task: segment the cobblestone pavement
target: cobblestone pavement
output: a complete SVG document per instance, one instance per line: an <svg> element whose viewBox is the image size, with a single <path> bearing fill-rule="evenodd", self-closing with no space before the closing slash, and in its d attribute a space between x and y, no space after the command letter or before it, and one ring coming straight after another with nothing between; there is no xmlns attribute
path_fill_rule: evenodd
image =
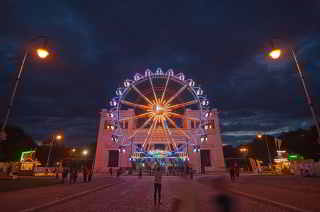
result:
<svg viewBox="0 0 320 212"><path fill-rule="evenodd" d="M0 211L8 211L12 212L34 207L57 200L61 199L74 194L96 188L106 185L110 185L121 182L123 181L114 177L104 176L97 176L89 183L83 183L79 181L77 184L68 185L70 184L59 184L51 186L42 187L26 189L10 192L0 192L0 204L1 208Z"/></svg>
<svg viewBox="0 0 320 212"><path fill-rule="evenodd" d="M204 185L197 182L179 177L163 177L162 190L162 204L158 207L153 206L153 177L144 176L141 180L136 177L120 177L126 181L121 184L92 193L70 201L65 202L43 210L48 212L65 211L102 211L123 212L121 211L132 212L159 211L168 212L166 211L189 212L222 211L217 203L218 197L221 201L225 200L222 193L216 191L210 186ZM285 211L278 208L260 203L240 196L228 195L227 197L232 203L232 211L248 212L259 211Z"/></svg>
<svg viewBox="0 0 320 212"><path fill-rule="evenodd" d="M200 178L199 181L207 185L209 184L213 186L213 188L219 188L224 190L228 190L238 191L253 195L259 197L279 202L310 211L320 211L320 205L318 204L320 196L320 178L306 178L295 176L241 176L240 179L233 183L230 182L229 177L222 178L220 177L208 177Z"/></svg>

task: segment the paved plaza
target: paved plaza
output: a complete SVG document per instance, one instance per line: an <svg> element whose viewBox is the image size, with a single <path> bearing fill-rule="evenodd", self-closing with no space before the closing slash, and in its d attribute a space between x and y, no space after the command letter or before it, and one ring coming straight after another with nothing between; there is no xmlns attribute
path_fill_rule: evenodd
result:
<svg viewBox="0 0 320 212"><path fill-rule="evenodd" d="M217 202L222 193L209 186L198 183L196 180L192 181L192 180L179 177L164 177L162 188L162 204L158 207L154 207L153 202L153 177L144 176L141 180L136 177L125 177L126 182L118 185L89 194L80 198L57 205L46 210L51 212L58 211L130 211L134 212L155 211L222 211ZM287 211L273 206L264 204L239 196L228 194L228 197L232 199L232 211Z"/></svg>
<svg viewBox="0 0 320 212"><path fill-rule="evenodd" d="M162 187L162 203L158 208L153 205L153 176L144 176L140 179L136 176L107 177L99 176L91 183L81 183L73 185L54 185L54 186L10 192L6 192L0 193L0 202L4 211L47 211L51 212L60 211L130 211L134 212L155 211L162 211L166 212L177 211L224 211L221 207L228 205L233 211L319 211L320 208L317 203L320 192L319 186L320 182L319 178L303 178L279 176L243 176L237 181L232 184L226 176L199 176L192 180L188 178L177 176L164 176ZM266 200L270 200L280 204L278 205ZM256 199L251 197L259 197L264 199ZM73 198L67 198L75 194ZM84 194L85 190L90 192ZM285 207L287 204L291 209Z"/></svg>

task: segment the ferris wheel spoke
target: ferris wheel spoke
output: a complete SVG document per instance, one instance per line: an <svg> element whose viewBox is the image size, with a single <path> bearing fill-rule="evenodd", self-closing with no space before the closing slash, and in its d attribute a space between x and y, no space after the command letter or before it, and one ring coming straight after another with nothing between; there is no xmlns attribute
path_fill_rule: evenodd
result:
<svg viewBox="0 0 320 212"><path fill-rule="evenodd" d="M154 116L151 116L148 120L143 123L143 125L142 125L137 129L133 132L133 134L129 137L129 141L131 139L141 130L152 120Z"/></svg>
<svg viewBox="0 0 320 212"><path fill-rule="evenodd" d="M158 104L158 101L157 96L155 92L152 80L151 76L149 76L149 82L150 82L154 97L155 102Z"/></svg>
<svg viewBox="0 0 320 212"><path fill-rule="evenodd" d="M156 120L157 119L153 118L153 122L151 126L148 131L147 136L142 146L143 147L144 147L150 136L151 132L152 132L156 122Z"/></svg>
<svg viewBox="0 0 320 212"><path fill-rule="evenodd" d="M155 125L154 123L153 128L146 143L147 148L147 152L149 148L150 150L151 143L153 132L156 128L157 127L158 119L156 119L155 121Z"/></svg>
<svg viewBox="0 0 320 212"><path fill-rule="evenodd" d="M165 95L165 94L168 84L170 77L169 73L166 81L165 88L164 88L160 102L163 103L163 99Z"/></svg>
<svg viewBox="0 0 320 212"><path fill-rule="evenodd" d="M186 106L198 103L198 102L197 100L193 100L191 101L190 101L178 104L173 105L168 107L168 109L172 111Z"/></svg>
<svg viewBox="0 0 320 212"><path fill-rule="evenodd" d="M144 99L145 99L145 101L152 105L153 103L142 93L141 92L135 85L132 85L133 89Z"/></svg>
<svg viewBox="0 0 320 212"><path fill-rule="evenodd" d="M186 89L188 85L187 84L185 85L176 92L166 103L167 104L168 104L172 101L182 92Z"/></svg>
<svg viewBox="0 0 320 212"><path fill-rule="evenodd" d="M178 118L191 120L195 121L199 121L200 123L200 119L196 118L183 115L172 112L166 112L170 115Z"/></svg>
<svg viewBox="0 0 320 212"><path fill-rule="evenodd" d="M165 126L164 121L165 120L161 119L162 127L163 134L167 137L168 140L167 141L169 149L170 150L172 151L170 144L171 143L173 143L167 133L165 129Z"/></svg>
<svg viewBox="0 0 320 212"><path fill-rule="evenodd" d="M120 122L123 121L131 120L136 119L144 118L151 114L152 114L152 112L149 112L145 113L138 115L130 117L127 117L119 120Z"/></svg>
<svg viewBox="0 0 320 212"><path fill-rule="evenodd" d="M149 137L149 140L148 138L146 145L147 143L147 150L150 149L152 136L153 134L153 132L156 128L158 122L158 118L155 118L155 123ZM149 141L149 146L148 144Z"/></svg>
<svg viewBox="0 0 320 212"><path fill-rule="evenodd" d="M148 110L153 109L149 106L138 104L124 100L119 101L123 104L130 106L139 108L144 110Z"/></svg>
<svg viewBox="0 0 320 212"><path fill-rule="evenodd" d="M171 143L172 142L174 147L175 147L176 150L177 146L172 136L172 132L170 130L168 126L167 128L164 128L168 131L167 132L169 135L171 139Z"/></svg>
<svg viewBox="0 0 320 212"><path fill-rule="evenodd" d="M191 139L191 137L184 132L184 131L177 127L177 126L173 120L167 116L165 114L165 116L174 127L186 137L189 139Z"/></svg>

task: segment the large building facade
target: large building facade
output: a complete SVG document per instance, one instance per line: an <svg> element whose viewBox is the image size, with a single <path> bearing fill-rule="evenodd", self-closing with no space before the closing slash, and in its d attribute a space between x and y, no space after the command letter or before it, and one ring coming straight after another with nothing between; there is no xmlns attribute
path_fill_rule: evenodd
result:
<svg viewBox="0 0 320 212"><path fill-rule="evenodd" d="M168 138L160 127L153 130L147 145L147 150L151 153L161 153L163 156L156 159L165 161L180 160L188 161L188 165L192 167L192 169L200 171L200 167L205 167L206 171L215 171L225 169L220 130L218 112L215 108L208 113L206 129L206 137L205 141L199 143L196 150L195 145L188 141L184 135L186 134L190 135L195 134L198 126L195 121L188 119L182 121L179 129L175 128L170 129L172 140L174 140L177 148L180 150L180 154L170 157L166 153L172 151L173 146L168 140ZM113 133L113 129L110 124L112 120L111 112L106 109L102 109L100 115L100 122L98 131L96 155L94 169L95 172L107 172L110 167L118 168L122 167L124 168L133 167L134 159L141 156L141 160L147 155L140 156L137 147L141 147L146 140L149 129L147 128L142 129L132 138L128 141L128 145L122 146L113 141L112 137ZM129 135L137 128L137 122L133 119L128 119L128 121L122 123L121 127L124 132ZM184 112L187 117L196 117L200 116L200 111L188 109ZM128 109L130 110L123 110L119 113L121 117L133 117L135 114L134 110ZM145 161L149 161L150 157ZM197 138L200 142L200 137Z"/></svg>

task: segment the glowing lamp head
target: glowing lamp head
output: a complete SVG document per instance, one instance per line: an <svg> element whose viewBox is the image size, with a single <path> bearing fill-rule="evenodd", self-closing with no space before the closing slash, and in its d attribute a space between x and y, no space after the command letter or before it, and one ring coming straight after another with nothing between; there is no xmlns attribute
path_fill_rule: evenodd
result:
<svg viewBox="0 0 320 212"><path fill-rule="evenodd" d="M38 49L37 50L37 54L41 59L45 59L49 54L49 53L46 49L40 48Z"/></svg>
<svg viewBox="0 0 320 212"><path fill-rule="evenodd" d="M62 135L57 135L56 138L56 140L61 140L62 139Z"/></svg>
<svg viewBox="0 0 320 212"><path fill-rule="evenodd" d="M257 136L258 139L261 139L263 135L260 133L258 133Z"/></svg>
<svg viewBox="0 0 320 212"><path fill-rule="evenodd" d="M76 152L76 149L74 148L73 147L72 152Z"/></svg>
<svg viewBox="0 0 320 212"><path fill-rule="evenodd" d="M88 150L83 150L82 154L85 156L88 155Z"/></svg>
<svg viewBox="0 0 320 212"><path fill-rule="evenodd" d="M272 50L269 54L269 56L273 59L278 59L281 55L281 50L279 49L276 49Z"/></svg>

